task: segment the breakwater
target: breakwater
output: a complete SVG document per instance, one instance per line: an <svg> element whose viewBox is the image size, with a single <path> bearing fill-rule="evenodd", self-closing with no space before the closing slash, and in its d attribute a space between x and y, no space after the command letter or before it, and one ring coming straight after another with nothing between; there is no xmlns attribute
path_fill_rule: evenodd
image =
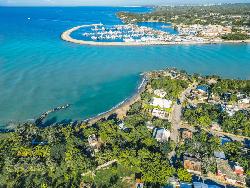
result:
<svg viewBox="0 0 250 188"><path fill-rule="evenodd" d="M48 115L52 113L60 110L66 109L71 106L69 104L65 104L67 105L60 106L47 111L42 114L41 115L40 117L35 120L35 124L38 125L42 124L42 122Z"/></svg>

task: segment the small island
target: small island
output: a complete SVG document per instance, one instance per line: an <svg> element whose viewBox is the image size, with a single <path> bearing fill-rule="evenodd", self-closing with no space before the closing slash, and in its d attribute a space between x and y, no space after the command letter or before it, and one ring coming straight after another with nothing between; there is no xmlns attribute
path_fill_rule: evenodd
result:
<svg viewBox="0 0 250 188"><path fill-rule="evenodd" d="M185 184L189 186L195 185L206 186L206 181L216 185L228 185L240 187L247 187L250 176L249 156L250 124L250 80L223 79L218 76L203 76L173 69L145 72L143 82L134 97L123 104L105 114L86 121L43 127L42 120L37 124L27 123L20 125L14 130L0 134L0 185L4 187L129 187L142 185L146 187L156 187ZM201 178L204 182L197 182L197 178Z"/></svg>
<svg viewBox="0 0 250 188"><path fill-rule="evenodd" d="M123 21L124 25L116 25L109 27L102 24L93 24L88 26L84 25L75 27L63 32L61 36L62 40L77 44L90 45L113 46L119 46L123 45L128 46L155 45L169 45L182 44L186 45L191 44L207 44L230 43L250 43L249 19L250 4L226 4L224 5L198 6L191 6L157 7L153 12L140 14L139 13L119 12L116 15ZM79 30L88 27L92 28L86 32L82 33L83 39L77 39L71 36L72 33ZM140 26L139 23L165 23L169 25L162 25L160 30L149 26ZM171 28L175 29L177 33L169 33L168 31L164 31L164 28Z"/></svg>

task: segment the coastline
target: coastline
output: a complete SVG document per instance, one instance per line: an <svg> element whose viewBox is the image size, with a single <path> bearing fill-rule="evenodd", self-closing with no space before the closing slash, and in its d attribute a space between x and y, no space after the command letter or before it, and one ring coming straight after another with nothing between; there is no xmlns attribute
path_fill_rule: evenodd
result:
<svg viewBox="0 0 250 188"><path fill-rule="evenodd" d="M75 120L79 123L86 123L91 125L104 118L108 118L111 115L115 113L121 119L125 117L127 112L132 104L133 104L139 100L140 100L140 95L145 91L148 81L148 72L146 72L141 74L142 78L140 83L136 90L132 95L116 105L109 110L98 114L97 115L86 119L80 120ZM44 118L44 115L46 115L49 113L54 112L54 109L60 108L67 108L71 105L67 104L67 105L55 108L46 112L42 113L43 114L36 119L32 119L31 124L32 122L36 123L35 122ZM18 124L21 124L26 122L20 122L14 126L14 122L11 127L10 125L9 128L1 128L0 126L0 132L7 132L14 131ZM41 123L40 120L39 123Z"/></svg>
<svg viewBox="0 0 250 188"><path fill-rule="evenodd" d="M160 41L140 42L103 42L87 41L75 39L70 36L72 32L73 32L81 28L86 27L86 25L80 25L82 26L77 26L65 31L61 34L61 39L68 42L83 45L103 46L139 46L158 45L192 45L211 44L229 44L250 43L250 39L246 40L232 40L224 41L226 40L220 41L207 41L199 42L195 41L183 42L168 42Z"/></svg>
<svg viewBox="0 0 250 188"><path fill-rule="evenodd" d="M103 118L107 118L111 115L115 113L120 119L124 118L131 105L140 100L140 95L145 91L148 81L148 76L147 72L142 74L142 80L135 93L130 97L121 102L109 110L105 112L99 114L95 116L82 121L80 122L85 122L91 125L92 124L96 123L98 121Z"/></svg>

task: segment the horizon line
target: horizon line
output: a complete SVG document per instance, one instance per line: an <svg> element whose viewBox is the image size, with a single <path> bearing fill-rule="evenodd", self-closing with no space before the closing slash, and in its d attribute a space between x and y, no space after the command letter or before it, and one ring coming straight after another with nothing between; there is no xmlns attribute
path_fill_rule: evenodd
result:
<svg viewBox="0 0 250 188"><path fill-rule="evenodd" d="M240 2L236 3L188 3L182 4L184 3L178 4L179 3L163 4L157 4L133 5L0 5L0 7L129 7L133 8L139 7L148 7L165 6L208 6L221 5L225 5L242 4L250 4L250 2Z"/></svg>

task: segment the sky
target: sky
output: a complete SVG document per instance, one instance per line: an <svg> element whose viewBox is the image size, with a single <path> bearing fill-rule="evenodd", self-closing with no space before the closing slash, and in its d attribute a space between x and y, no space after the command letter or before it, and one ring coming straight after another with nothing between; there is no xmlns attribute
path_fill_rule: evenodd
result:
<svg viewBox="0 0 250 188"><path fill-rule="evenodd" d="M250 0L0 0L0 6L125 6L146 5L162 5L181 4L197 4L218 3L250 3Z"/></svg>

